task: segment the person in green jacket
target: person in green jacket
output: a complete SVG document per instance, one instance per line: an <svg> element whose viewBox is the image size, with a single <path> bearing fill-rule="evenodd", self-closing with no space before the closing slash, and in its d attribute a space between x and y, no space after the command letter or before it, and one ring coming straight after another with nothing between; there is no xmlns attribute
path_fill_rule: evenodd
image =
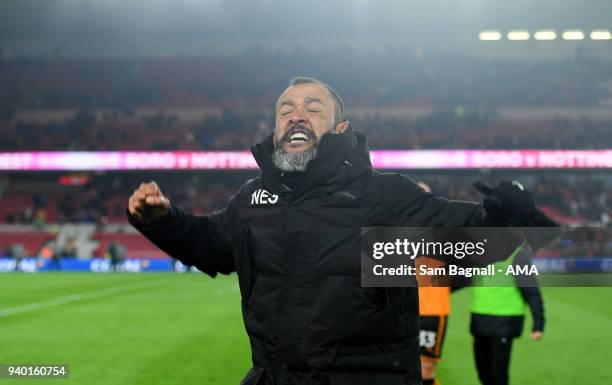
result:
<svg viewBox="0 0 612 385"><path fill-rule="evenodd" d="M532 253L528 246L524 245L516 250L508 260L495 264L495 271L502 270L504 274L498 273L494 276L480 276L474 285L471 315L471 323L470 327L474 340L473 346L476 365L480 382L484 385L505 385L509 383L509 369L513 339L519 337L522 333L526 304L532 313L533 323L531 338L536 341L542 337L545 323L543 300L535 276L527 275L516 276L505 274L509 265L530 265L530 257Z"/></svg>

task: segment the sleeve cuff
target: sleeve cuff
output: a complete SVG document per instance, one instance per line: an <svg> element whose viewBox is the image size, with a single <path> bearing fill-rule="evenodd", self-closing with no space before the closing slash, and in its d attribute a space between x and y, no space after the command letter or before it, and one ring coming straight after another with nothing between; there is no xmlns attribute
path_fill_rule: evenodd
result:
<svg viewBox="0 0 612 385"><path fill-rule="evenodd" d="M169 211L167 215L160 219L156 221L149 224L145 224L141 222L132 215L126 207L126 215L128 223L140 231L145 232L155 231L161 227L164 227L170 224L176 218L178 209L173 206L171 206Z"/></svg>

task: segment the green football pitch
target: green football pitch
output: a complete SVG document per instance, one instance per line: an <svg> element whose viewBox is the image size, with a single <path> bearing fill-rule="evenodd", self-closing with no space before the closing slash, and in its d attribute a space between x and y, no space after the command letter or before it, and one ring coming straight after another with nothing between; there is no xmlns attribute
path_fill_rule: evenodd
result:
<svg viewBox="0 0 612 385"><path fill-rule="evenodd" d="M237 384L250 366L250 353L240 313L239 294L235 275L211 279L201 274L115 274L99 275L88 273L46 273L42 274L0 274L0 364L69 364L70 378L65 380L14 380L0 379L0 384L125 384L182 384ZM612 342L612 288L543 288L548 326L540 342L530 341L527 333L515 343L512 359L511 382L515 384L612 384L612 354L609 347ZM471 339L468 333L469 288L453 294L453 312L439 370L443 385L477 384L471 350Z"/></svg>

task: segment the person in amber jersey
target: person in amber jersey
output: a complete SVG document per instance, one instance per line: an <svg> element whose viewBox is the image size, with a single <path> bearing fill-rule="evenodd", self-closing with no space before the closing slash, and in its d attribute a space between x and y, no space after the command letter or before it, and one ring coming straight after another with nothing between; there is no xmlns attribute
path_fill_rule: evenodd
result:
<svg viewBox="0 0 612 385"><path fill-rule="evenodd" d="M422 375L424 385L439 384L435 377L436 375L436 366L441 357L443 344L446 332L448 320L450 313L450 297L451 291L450 287L436 286L435 281L428 284L421 285L421 280L419 280L419 290L420 334L419 332L421 367ZM423 263L427 260L428 267L433 267L433 260L426 258L419 258L416 264Z"/></svg>
<svg viewBox="0 0 612 385"><path fill-rule="evenodd" d="M436 378L436 365L441 358L442 348L447 327L447 323L450 312L450 299L451 289L445 277L440 277L424 276L416 276L419 284L418 292L419 296L420 330L419 336L421 367L422 376L424 385L439 384L439 382ZM437 260L430 258L421 257L416 260L417 273L419 270L419 265L425 265L428 267L440 267L445 264ZM422 181L418 183L426 192L431 192L430 187Z"/></svg>

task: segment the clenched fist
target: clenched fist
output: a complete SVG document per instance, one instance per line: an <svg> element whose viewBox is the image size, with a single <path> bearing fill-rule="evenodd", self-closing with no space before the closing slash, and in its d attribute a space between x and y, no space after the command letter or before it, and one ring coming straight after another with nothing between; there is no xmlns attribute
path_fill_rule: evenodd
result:
<svg viewBox="0 0 612 385"><path fill-rule="evenodd" d="M150 224L162 218L167 215L170 209L170 201L165 197L156 182L152 182L146 183L141 183L138 189L137 188L129 199L128 209L131 215L144 224Z"/></svg>

